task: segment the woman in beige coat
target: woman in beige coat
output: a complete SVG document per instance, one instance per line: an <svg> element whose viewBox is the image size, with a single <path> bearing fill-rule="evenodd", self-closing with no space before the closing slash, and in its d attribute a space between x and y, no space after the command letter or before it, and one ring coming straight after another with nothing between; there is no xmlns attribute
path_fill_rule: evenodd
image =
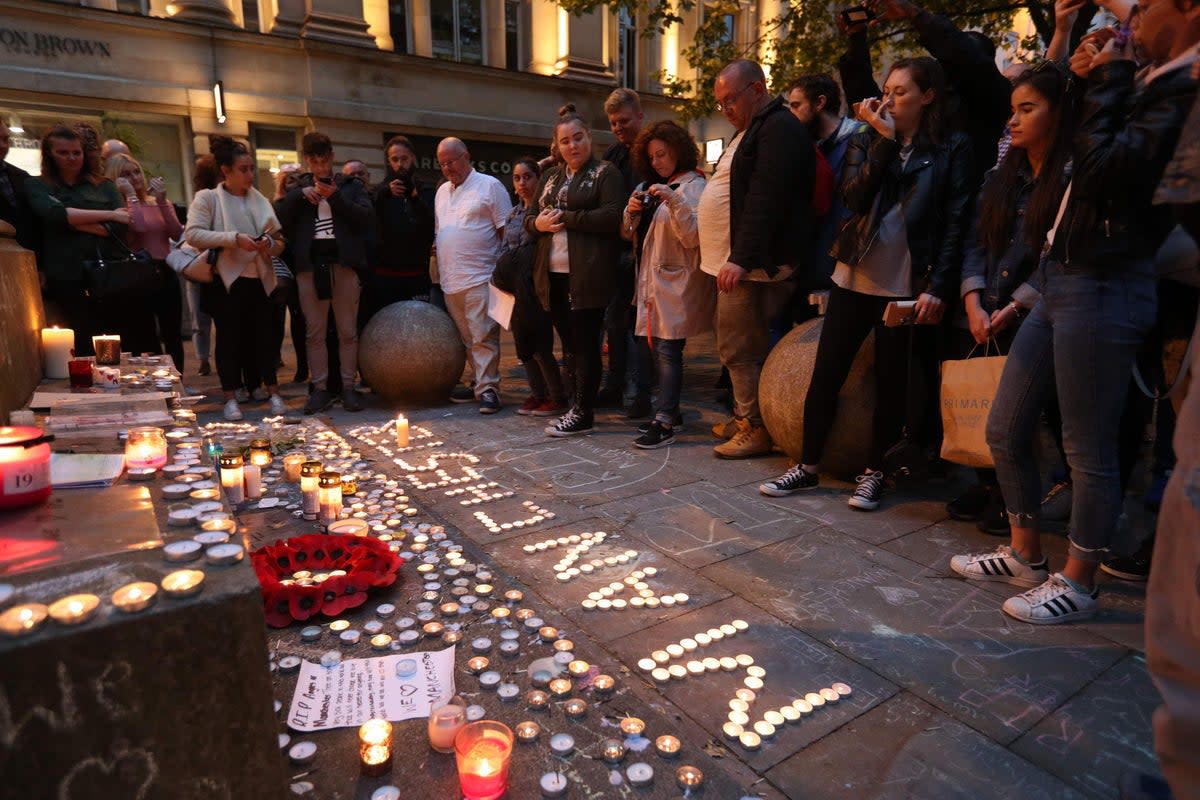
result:
<svg viewBox="0 0 1200 800"><path fill-rule="evenodd" d="M675 122L661 121L642 131L630 152L638 174L655 176L637 187L627 203L622 223L622 237L633 241L637 267L635 298L637 313L635 334L649 339L658 373L658 390L654 405L654 419L641 429L633 444L640 449L653 449L671 444L681 419L679 404L682 382L682 355L686 338L711 330L716 298L714 279L699 269L700 257L696 209L706 181L698 167L698 147L688 132Z"/></svg>

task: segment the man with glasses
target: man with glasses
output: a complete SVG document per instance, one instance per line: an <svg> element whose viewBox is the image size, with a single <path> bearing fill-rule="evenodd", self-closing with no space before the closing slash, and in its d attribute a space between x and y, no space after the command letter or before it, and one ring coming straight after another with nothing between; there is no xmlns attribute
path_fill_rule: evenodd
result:
<svg viewBox="0 0 1200 800"><path fill-rule="evenodd" d="M435 201L436 242L440 281L447 309L454 320L467 351L467 387L474 379L473 394L464 387L457 387L450 400L467 403L478 398L480 414L493 414L499 411L499 368L500 352L499 325L488 316L489 282L498 258L505 224L512 208L508 193L497 179L474 170L465 143L451 136L439 143L436 153L438 163L447 181L438 188Z"/></svg>
<svg viewBox="0 0 1200 800"><path fill-rule="evenodd" d="M773 443L762 422L757 396L760 371L769 349L769 324L787 301L792 287L788 281L796 267L805 267L812 236L815 169L813 141L805 126L790 112L781 97L771 98L761 66L748 60L737 60L724 67L713 86L717 107L737 133L721 157L698 205L702 270L716 278L718 293L716 328L718 353L731 378L734 400L734 424L713 428L729 438L713 449L720 458L744 458L770 453Z"/></svg>

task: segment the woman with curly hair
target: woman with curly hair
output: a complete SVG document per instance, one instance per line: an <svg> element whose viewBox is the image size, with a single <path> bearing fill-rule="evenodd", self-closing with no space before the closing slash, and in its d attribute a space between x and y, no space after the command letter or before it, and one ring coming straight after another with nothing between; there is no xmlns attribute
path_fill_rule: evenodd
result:
<svg viewBox="0 0 1200 800"><path fill-rule="evenodd" d="M699 269L700 257L696 209L706 182L698 168L698 147L689 133L674 121L661 121L641 131L630 153L638 174L655 176L637 187L627 202L621 228L622 237L633 241L636 264L635 299L637 314L634 335L648 337L657 370L658 392L654 402L654 419L641 429L633 444L640 449L653 449L671 444L681 419L679 404L682 382L682 354L687 338L711 330L716 299L714 279Z"/></svg>

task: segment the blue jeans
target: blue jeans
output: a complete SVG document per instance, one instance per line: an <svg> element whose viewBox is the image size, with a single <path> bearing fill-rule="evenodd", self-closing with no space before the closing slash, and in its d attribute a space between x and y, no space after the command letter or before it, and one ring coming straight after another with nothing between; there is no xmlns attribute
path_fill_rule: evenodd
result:
<svg viewBox="0 0 1200 800"><path fill-rule="evenodd" d="M680 413L679 406L682 384L682 356L686 339L666 339L653 337L654 359L657 370L658 382L658 390L654 404L654 420L668 426L673 426Z"/></svg>
<svg viewBox="0 0 1200 800"><path fill-rule="evenodd" d="M1119 474L1118 430L1137 349L1154 320L1157 305L1153 269L1149 262L1130 265L1123 273L1104 277L1086 269L1047 262L1044 266L1046 282L1043 297L1020 328L1012 346L988 420L987 435L1012 526L1037 527L1043 490L1033 449L1038 418L1053 387L1057 389L1063 420L1063 445L1074 482L1069 555L1092 564L1105 559L1122 506L1122 492Z"/></svg>

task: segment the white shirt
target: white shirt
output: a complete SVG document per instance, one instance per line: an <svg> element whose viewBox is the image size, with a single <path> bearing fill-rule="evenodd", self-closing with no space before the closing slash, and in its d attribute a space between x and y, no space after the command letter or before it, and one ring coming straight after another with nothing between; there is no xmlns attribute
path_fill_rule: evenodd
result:
<svg viewBox="0 0 1200 800"><path fill-rule="evenodd" d="M438 188L435 201L437 254L442 291L448 294L461 292L487 282L493 273L500 250L501 242L498 232L503 229L512 207L508 193L497 179L472 169L465 181L457 188L448 180Z"/></svg>
<svg viewBox="0 0 1200 800"><path fill-rule="evenodd" d="M697 208L701 259L700 267L705 273L716 276L729 258L731 250L729 193L732 161L743 134L739 132L732 140L721 156L712 177L708 179Z"/></svg>

